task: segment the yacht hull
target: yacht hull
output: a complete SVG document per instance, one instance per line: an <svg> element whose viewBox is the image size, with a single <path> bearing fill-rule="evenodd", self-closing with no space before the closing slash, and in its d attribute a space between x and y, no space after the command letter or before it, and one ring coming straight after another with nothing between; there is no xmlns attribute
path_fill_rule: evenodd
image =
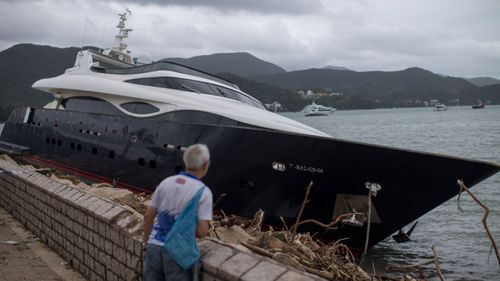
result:
<svg viewBox="0 0 500 281"><path fill-rule="evenodd" d="M209 173L203 181L212 189L215 200L222 194L226 194L215 208L246 217L252 217L258 209L264 210L266 224L282 226L280 217L284 218L289 226L294 222L303 201L306 188L310 181L314 182L302 219L312 218L328 224L335 216L352 211L367 212L366 182L378 183L382 188L373 199L372 222L369 243L370 247L459 193L456 179L462 179L470 187L497 172L500 167L494 164L457 158L322 137L308 136L250 127L226 125L211 125L173 118L166 120L149 119L53 110L19 108L12 113L4 128L0 140L32 148L26 156L32 160L44 162L97 180L112 182L120 186L140 191L152 192L160 181L182 169L182 154L185 147L195 143L206 143L210 149L212 162ZM319 236L327 240L348 237L346 243L355 248L363 248L367 226L365 222L363 227L344 225L333 231L326 231L313 225L301 226L300 231L318 232Z"/></svg>

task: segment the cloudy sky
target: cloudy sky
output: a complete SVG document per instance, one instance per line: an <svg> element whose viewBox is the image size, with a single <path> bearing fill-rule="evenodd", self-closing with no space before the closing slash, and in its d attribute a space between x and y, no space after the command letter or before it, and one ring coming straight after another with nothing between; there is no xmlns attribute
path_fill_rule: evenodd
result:
<svg viewBox="0 0 500 281"><path fill-rule="evenodd" d="M500 79L500 0L221 0L107 0L0 0L0 51L19 43L33 43L64 47L88 45L107 47L112 45L116 31L117 14L128 8L133 12L127 23L133 30L126 42L134 55L156 59L167 57L186 57L223 52L248 52L262 59L276 64L288 70L302 69L329 65L342 66L358 71L377 70L391 71L416 66L438 73L463 77L491 76Z"/></svg>

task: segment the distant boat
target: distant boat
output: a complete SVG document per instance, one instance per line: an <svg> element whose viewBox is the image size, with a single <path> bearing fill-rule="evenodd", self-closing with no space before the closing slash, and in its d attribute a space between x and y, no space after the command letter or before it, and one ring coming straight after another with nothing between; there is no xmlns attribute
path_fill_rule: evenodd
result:
<svg viewBox="0 0 500 281"><path fill-rule="evenodd" d="M332 112L336 111L336 109L332 107L329 107L316 104L313 100L312 104L306 106L301 112L304 113L305 116L325 116Z"/></svg>
<svg viewBox="0 0 500 281"><path fill-rule="evenodd" d="M485 106L485 104L481 101L479 101L471 107L474 109L483 109Z"/></svg>
<svg viewBox="0 0 500 281"><path fill-rule="evenodd" d="M436 104L433 110L434 111L447 111L447 107L443 104Z"/></svg>

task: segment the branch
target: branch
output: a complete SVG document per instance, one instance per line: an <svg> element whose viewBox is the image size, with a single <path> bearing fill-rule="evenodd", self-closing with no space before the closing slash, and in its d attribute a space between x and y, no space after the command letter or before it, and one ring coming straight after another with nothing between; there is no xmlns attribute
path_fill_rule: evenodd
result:
<svg viewBox="0 0 500 281"><path fill-rule="evenodd" d="M435 266L441 281L443 281L445 280L440 268L439 263L439 261L435 250L435 246L434 245L431 247L434 255L434 258L433 258Z"/></svg>
<svg viewBox="0 0 500 281"><path fill-rule="evenodd" d="M291 229L292 234L295 234L301 218L306 204L309 202L308 198L310 191L310 190L314 183L312 180L307 187L306 189L306 193L299 212L295 223L291 228L290 231Z"/></svg>
<svg viewBox="0 0 500 281"><path fill-rule="evenodd" d="M299 226L308 223L312 223L326 229L333 229L332 227L337 224L343 219L351 217L354 215L363 215L362 213L356 212L354 213L348 213L340 215L334 220L327 224L325 224L321 222L314 219L309 219L295 223L295 224L289 229L294 230Z"/></svg>
<svg viewBox="0 0 500 281"><path fill-rule="evenodd" d="M461 190L465 190L485 211L484 214L482 221L483 225L492 244L492 246L495 251L496 256L499 264L500 266L500 255L494 239L490 232L486 221L489 214L489 208L480 201L467 187L463 182L462 180L457 180L457 184L460 186Z"/></svg>

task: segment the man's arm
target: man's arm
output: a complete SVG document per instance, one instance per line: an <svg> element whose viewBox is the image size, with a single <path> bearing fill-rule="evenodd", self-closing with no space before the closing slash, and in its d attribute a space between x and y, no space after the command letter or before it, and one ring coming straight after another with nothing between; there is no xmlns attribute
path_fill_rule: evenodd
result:
<svg viewBox="0 0 500 281"><path fill-rule="evenodd" d="M209 231L209 226L210 228L209 221L207 220L200 220L199 219L196 233L196 237L198 238L202 238L208 235Z"/></svg>
<svg viewBox="0 0 500 281"><path fill-rule="evenodd" d="M146 244L148 240L152 230L154 222L157 212L157 208L149 207L146 212L145 216L144 217L144 230L143 243Z"/></svg>

